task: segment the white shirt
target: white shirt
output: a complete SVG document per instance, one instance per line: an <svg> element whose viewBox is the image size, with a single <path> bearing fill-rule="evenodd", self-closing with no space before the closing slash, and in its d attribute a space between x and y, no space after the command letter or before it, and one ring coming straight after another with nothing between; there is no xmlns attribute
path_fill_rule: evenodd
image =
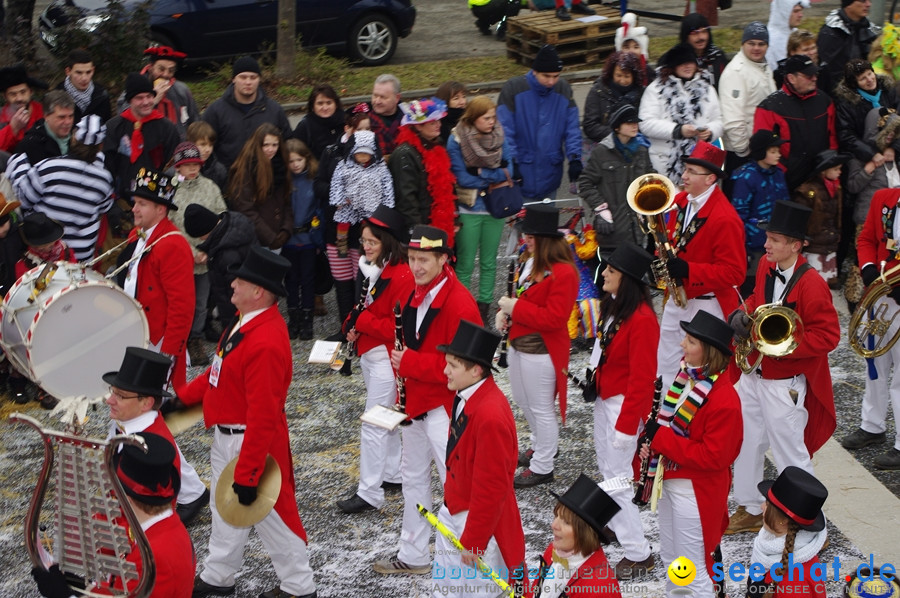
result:
<svg viewBox="0 0 900 598"><path fill-rule="evenodd" d="M453 415L453 421L455 421L463 411L467 402L471 397L481 386L485 382L486 378L481 380L464 389L457 391L457 396L459 396L461 400L456 410Z"/></svg>
<svg viewBox="0 0 900 598"><path fill-rule="evenodd" d="M150 410L130 420L125 421L111 420L107 437L108 439L117 434L117 427L122 429L124 434L132 434L139 433L145 430L154 423L158 415L158 411L154 410Z"/></svg>
<svg viewBox="0 0 900 598"><path fill-rule="evenodd" d="M428 292L421 303L417 308L416 321L416 328L417 334L427 312L436 296L447 282L448 278L445 278Z"/></svg>
<svg viewBox="0 0 900 598"><path fill-rule="evenodd" d="M139 236L136 243L134 253L132 254L133 260L129 265L127 269L127 273L123 288L128 295L135 298L137 285L138 268L142 255L144 249L149 238L152 234L158 224L159 223L144 231L144 236Z"/></svg>
<svg viewBox="0 0 900 598"><path fill-rule="evenodd" d="M791 267L785 270L781 270L777 265L775 271L780 273L784 276L785 282L782 282L777 276L775 279L773 289L773 301L784 301L784 295L787 285L793 275L796 265L796 260Z"/></svg>
<svg viewBox="0 0 900 598"><path fill-rule="evenodd" d="M687 197L688 202L685 208L685 217L683 222L682 233L686 230L690 222L702 208L713 192L716 187L716 184L712 184L708 189L698 196L694 197L689 194Z"/></svg>

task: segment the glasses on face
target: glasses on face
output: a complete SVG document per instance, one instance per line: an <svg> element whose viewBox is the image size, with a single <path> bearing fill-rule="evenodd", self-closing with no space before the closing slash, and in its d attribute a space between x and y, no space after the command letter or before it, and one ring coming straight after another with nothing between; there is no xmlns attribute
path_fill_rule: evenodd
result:
<svg viewBox="0 0 900 598"><path fill-rule="evenodd" d="M377 247L382 243L376 239L367 239L360 237L359 242L360 246L369 247Z"/></svg>
<svg viewBox="0 0 900 598"><path fill-rule="evenodd" d="M696 176L706 176L711 173L706 172L702 172L692 168L686 168L684 173L690 174Z"/></svg>
<svg viewBox="0 0 900 598"><path fill-rule="evenodd" d="M143 397L147 395L136 394L132 395L125 395L119 390L112 386L108 387L110 397L111 396L115 396L120 399L126 400L133 399L138 399Z"/></svg>

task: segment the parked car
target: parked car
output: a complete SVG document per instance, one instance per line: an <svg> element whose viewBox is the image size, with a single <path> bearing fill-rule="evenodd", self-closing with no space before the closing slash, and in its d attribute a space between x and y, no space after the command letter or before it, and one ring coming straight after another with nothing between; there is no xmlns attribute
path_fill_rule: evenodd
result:
<svg viewBox="0 0 900 598"><path fill-rule="evenodd" d="M156 0L149 6L151 39L158 44L171 46L187 54L191 63L226 60L235 56L258 53L275 44L278 1L274 0ZM352 60L368 66L382 65L393 56L400 38L408 36L414 24L416 11L410 0L296 0L297 30L305 47L324 47L337 52L346 52ZM79 27L91 31L106 17L107 0L54 0L40 15L39 25L42 39L51 48L55 47L60 29L76 18ZM124 7L136 6L143 0L123 0Z"/></svg>

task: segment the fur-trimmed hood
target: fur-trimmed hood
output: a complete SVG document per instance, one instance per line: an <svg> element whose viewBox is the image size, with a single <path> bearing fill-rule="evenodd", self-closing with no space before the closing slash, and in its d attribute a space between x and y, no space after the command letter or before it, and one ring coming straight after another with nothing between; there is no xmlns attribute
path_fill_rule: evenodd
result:
<svg viewBox="0 0 900 598"><path fill-rule="evenodd" d="M862 101L862 96L854 89L850 89L846 84L842 78L831 94L836 103L842 102L854 105ZM877 75L877 88L882 91L886 91L891 88L894 84L888 76L882 75Z"/></svg>

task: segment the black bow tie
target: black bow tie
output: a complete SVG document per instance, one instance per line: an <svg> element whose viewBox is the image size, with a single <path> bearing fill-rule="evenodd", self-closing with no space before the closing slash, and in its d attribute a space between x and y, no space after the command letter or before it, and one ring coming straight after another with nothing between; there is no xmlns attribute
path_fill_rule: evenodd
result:
<svg viewBox="0 0 900 598"><path fill-rule="evenodd" d="M784 284L786 284L786 279L783 273L776 268L774 268L771 272L773 277L778 279Z"/></svg>

